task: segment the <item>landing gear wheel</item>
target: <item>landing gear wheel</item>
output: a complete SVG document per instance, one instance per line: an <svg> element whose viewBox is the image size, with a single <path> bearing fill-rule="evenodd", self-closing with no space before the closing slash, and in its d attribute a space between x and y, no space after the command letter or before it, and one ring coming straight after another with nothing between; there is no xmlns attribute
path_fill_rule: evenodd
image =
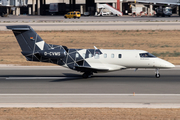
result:
<svg viewBox="0 0 180 120"><path fill-rule="evenodd" d="M160 78L160 74L156 74L155 76L156 78Z"/></svg>
<svg viewBox="0 0 180 120"><path fill-rule="evenodd" d="M82 76L84 78L88 78L88 75L84 73Z"/></svg>
<svg viewBox="0 0 180 120"><path fill-rule="evenodd" d="M157 67L155 74L156 72L155 76L156 78L160 78L160 76L159 69Z"/></svg>
<svg viewBox="0 0 180 120"><path fill-rule="evenodd" d="M89 78L94 74L91 72L86 72L81 76L84 78Z"/></svg>

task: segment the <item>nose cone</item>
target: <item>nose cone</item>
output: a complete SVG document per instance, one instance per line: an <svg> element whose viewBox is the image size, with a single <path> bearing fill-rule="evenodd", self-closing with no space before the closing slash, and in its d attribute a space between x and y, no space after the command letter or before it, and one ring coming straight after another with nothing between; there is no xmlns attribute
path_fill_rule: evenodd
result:
<svg viewBox="0 0 180 120"><path fill-rule="evenodd" d="M175 66L175 65L171 63L166 61L165 66L165 68L174 68Z"/></svg>
<svg viewBox="0 0 180 120"><path fill-rule="evenodd" d="M166 68L166 69L170 68L174 68L175 66L175 65L167 61L160 59L159 59L157 63L159 64L155 64L160 68Z"/></svg>

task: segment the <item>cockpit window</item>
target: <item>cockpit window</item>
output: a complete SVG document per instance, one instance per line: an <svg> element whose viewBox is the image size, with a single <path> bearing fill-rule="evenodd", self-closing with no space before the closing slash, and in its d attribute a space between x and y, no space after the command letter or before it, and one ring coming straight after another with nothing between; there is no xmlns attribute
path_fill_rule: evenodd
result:
<svg viewBox="0 0 180 120"><path fill-rule="evenodd" d="M140 55L139 53L140 57L152 57L150 58L155 57L157 57L149 53L140 53Z"/></svg>

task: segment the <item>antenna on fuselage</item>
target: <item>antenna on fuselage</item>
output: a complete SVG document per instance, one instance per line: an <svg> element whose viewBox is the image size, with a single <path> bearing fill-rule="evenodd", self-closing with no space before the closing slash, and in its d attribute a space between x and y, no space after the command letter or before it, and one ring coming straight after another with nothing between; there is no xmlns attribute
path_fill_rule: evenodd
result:
<svg viewBox="0 0 180 120"><path fill-rule="evenodd" d="M95 49L99 49L95 46L94 47Z"/></svg>

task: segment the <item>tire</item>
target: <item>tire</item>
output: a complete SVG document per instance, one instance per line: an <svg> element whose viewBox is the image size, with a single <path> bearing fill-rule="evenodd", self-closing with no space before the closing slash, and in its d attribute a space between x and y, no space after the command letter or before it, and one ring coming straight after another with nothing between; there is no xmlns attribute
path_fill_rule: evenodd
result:
<svg viewBox="0 0 180 120"><path fill-rule="evenodd" d="M76 19L75 15L73 18Z"/></svg>
<svg viewBox="0 0 180 120"><path fill-rule="evenodd" d="M64 18L67 19L66 15Z"/></svg>
<svg viewBox="0 0 180 120"><path fill-rule="evenodd" d="M88 78L89 75L86 73L85 73L81 76L84 78Z"/></svg>
<svg viewBox="0 0 180 120"><path fill-rule="evenodd" d="M134 17L137 15L134 13L131 15Z"/></svg>
<svg viewBox="0 0 180 120"><path fill-rule="evenodd" d="M77 18L80 19L80 17Z"/></svg>
<svg viewBox="0 0 180 120"><path fill-rule="evenodd" d="M156 78L160 78L160 74L156 74L155 76Z"/></svg>

